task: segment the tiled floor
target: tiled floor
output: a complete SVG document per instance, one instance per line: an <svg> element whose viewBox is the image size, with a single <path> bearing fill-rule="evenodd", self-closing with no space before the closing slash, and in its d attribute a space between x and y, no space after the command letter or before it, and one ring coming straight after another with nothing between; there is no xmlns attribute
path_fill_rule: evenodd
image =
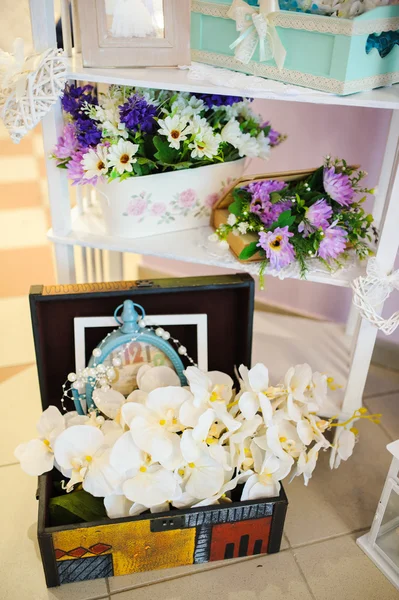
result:
<svg viewBox="0 0 399 600"><path fill-rule="evenodd" d="M93 600L98 598L131 599L195 600L210 597L222 600L376 600L399 599L399 594L354 543L356 537L369 528L390 460L384 446L399 436L399 373L372 366L367 385L365 402L370 410L384 413L385 417L379 426L362 423L360 440L352 459L333 472L329 471L327 456L322 454L315 476L306 489L298 478L285 488L290 502L281 553L275 555L202 565L69 585L49 590L45 587L36 538L36 480L23 474L12 455L15 445L35 435L35 422L40 412L40 400L34 358L27 294L31 283L54 283L52 251L45 237L48 215L48 208L44 182L37 174L43 172L40 132L33 133L18 147L13 146L0 129L0 214L3 235L0 240L0 330L3 334L0 349L0 404L2 408L2 434L0 438L0 509L2 528L0 539L0 598L7 600ZM273 328L268 328L268 336L280 337L278 328L284 321L273 318ZM255 346L256 359L264 352L262 335L258 334ZM331 366L339 370L343 357L331 354ZM331 337L335 332L325 325L326 333ZM313 347L314 361L321 353ZM265 316L258 315L258 330Z"/></svg>

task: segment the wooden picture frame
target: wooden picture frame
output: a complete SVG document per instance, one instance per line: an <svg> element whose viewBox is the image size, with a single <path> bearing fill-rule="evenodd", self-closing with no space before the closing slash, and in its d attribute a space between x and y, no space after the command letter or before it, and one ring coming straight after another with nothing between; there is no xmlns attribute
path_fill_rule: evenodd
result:
<svg viewBox="0 0 399 600"><path fill-rule="evenodd" d="M190 64L190 2L178 0L78 0L78 6L82 51L83 67L160 67L184 65Z"/></svg>

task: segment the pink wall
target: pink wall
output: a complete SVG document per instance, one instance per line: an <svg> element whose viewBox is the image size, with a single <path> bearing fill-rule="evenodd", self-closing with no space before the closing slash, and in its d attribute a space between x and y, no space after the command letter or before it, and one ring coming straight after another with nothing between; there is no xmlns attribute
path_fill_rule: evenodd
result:
<svg viewBox="0 0 399 600"><path fill-rule="evenodd" d="M288 138L283 145L272 152L272 156L267 163L259 160L252 160L248 172L266 172L314 167L321 164L325 155L340 156L352 163L361 164L363 169L369 173L367 182L371 187L377 184L390 120L390 111L375 109L317 105L274 101L256 101L254 107L277 129L288 134ZM266 279L266 291L258 292L258 296L272 303L282 305L337 321L345 321L352 296L349 290L326 285L290 280L281 281L271 277ZM180 275L197 275L223 272L223 270L152 258L145 258L146 265ZM392 298L386 310L393 312L396 298Z"/></svg>

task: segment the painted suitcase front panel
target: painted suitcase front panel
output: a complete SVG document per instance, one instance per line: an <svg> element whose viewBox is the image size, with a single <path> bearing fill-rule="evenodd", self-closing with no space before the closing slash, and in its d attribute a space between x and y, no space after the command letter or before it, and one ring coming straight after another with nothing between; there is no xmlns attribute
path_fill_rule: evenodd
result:
<svg viewBox="0 0 399 600"><path fill-rule="evenodd" d="M138 572L168 568L279 551L287 503L283 490L280 498L265 502L235 503L226 508L205 508L196 512L192 509L186 512L178 511L172 516L168 512L163 516L147 519L126 520L93 526L69 528L51 532L55 571L49 585L54 585L110 576L126 575Z"/></svg>

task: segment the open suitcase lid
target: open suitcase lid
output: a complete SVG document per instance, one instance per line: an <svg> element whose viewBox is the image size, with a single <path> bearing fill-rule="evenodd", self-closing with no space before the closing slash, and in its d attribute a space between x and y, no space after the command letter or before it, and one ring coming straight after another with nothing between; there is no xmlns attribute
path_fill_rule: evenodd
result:
<svg viewBox="0 0 399 600"><path fill-rule="evenodd" d="M208 370L219 370L234 376L234 369L241 364L250 366L251 358L254 294L254 281L248 273L218 276L164 279L158 280L48 286L32 286L30 292L30 305L42 404L44 410L51 404L61 408L62 386L69 373L76 371L74 323L75 317L112 317L116 308L125 300L130 299L143 306L148 315L177 314L206 314L208 319ZM197 342L196 327L192 325L179 325L166 327L187 349L189 355L196 361L197 355ZM116 324L112 327L90 327L85 330L85 347L86 365L89 360L92 351L109 332L116 328ZM73 406L68 404L68 410L73 410Z"/></svg>

